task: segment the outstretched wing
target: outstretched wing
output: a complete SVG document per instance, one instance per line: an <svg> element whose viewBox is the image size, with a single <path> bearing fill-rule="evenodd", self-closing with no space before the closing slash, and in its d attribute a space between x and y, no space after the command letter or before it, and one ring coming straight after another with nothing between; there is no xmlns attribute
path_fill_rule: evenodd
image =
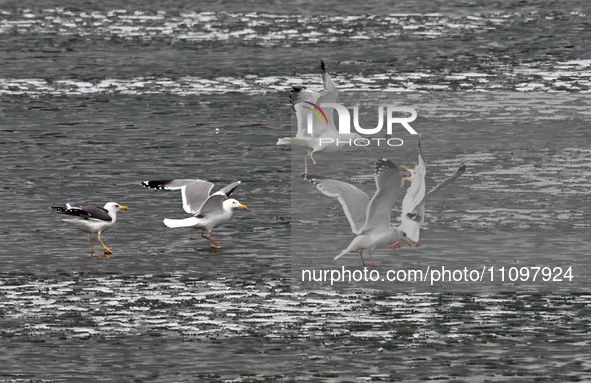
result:
<svg viewBox="0 0 591 383"><path fill-rule="evenodd" d="M388 228L390 225L390 215L401 189L403 182L399 170L393 162L385 158L380 158L376 164L376 192L368 204L366 216L366 221L361 230L363 232L378 228Z"/></svg>
<svg viewBox="0 0 591 383"><path fill-rule="evenodd" d="M301 87L293 87L290 93L290 99L296 115L297 123L297 130L296 137L313 137L308 131L308 117L312 118L313 133L316 131L320 124L313 112L308 109L313 107L308 102L318 105L316 104L320 96L320 93L308 90Z"/></svg>
<svg viewBox="0 0 591 383"><path fill-rule="evenodd" d="M330 197L337 198L342 207L354 233L358 235L366 220L366 214L369 198L365 193L353 185L340 181L320 176L308 175L304 175L305 179L311 182L324 194Z"/></svg>
<svg viewBox="0 0 591 383"><path fill-rule="evenodd" d="M446 186L454 182L466 171L466 167L463 163L458 170L453 175L449 177L429 192L416 204L412 210L404 213L401 218L402 222L400 228L407 233L408 237L413 241L418 242L420 229L424 221L425 207L426 201L437 192Z"/></svg>
<svg viewBox="0 0 591 383"><path fill-rule="evenodd" d="M227 196L225 197L229 197L241 183L241 181L237 181L227 185L215 193L213 194L216 195L221 194Z"/></svg>
<svg viewBox="0 0 591 383"><path fill-rule="evenodd" d="M205 202L209 198L209 194L214 185L213 183L207 181L196 179L180 179L176 180L164 180L146 181L142 182L143 186L150 188L168 190L181 190L182 195L183 207L187 213L194 214L198 212Z"/></svg>
<svg viewBox="0 0 591 383"><path fill-rule="evenodd" d="M418 162L414 169L409 170L409 176L407 179L411 182L411 186L407 190L402 202L401 221L400 229L413 241L418 242L419 240L421 226L423 222L424 210L424 203L420 204L426 193L426 167L423 159L419 135L418 150Z"/></svg>
<svg viewBox="0 0 591 383"><path fill-rule="evenodd" d="M338 91L331 77L326 70L325 64L321 60L321 65L323 84L324 88L322 94L321 92L321 97L318 101L320 102L333 103L337 101Z"/></svg>
<svg viewBox="0 0 591 383"><path fill-rule="evenodd" d="M204 218L212 214L221 214L223 210L223 203L227 198L225 195L216 193L208 198L199 210L195 215L198 218Z"/></svg>
<svg viewBox="0 0 591 383"><path fill-rule="evenodd" d="M412 180L413 184L418 181L418 191L416 195L417 198L413 201L410 202L410 206L408 206L408 211L411 212L418 206L425 195L426 189L426 179L425 181L426 173L426 168L422 153L420 142L420 138L419 137L418 150L418 163L414 169L414 173L413 177L416 177L416 180ZM404 207L404 201L403 204Z"/></svg>
<svg viewBox="0 0 591 383"><path fill-rule="evenodd" d="M436 193L445 187L456 181L465 171L466 169L466 165L462 164L458 170L451 176L446 179L426 194L422 201L421 200L420 204L423 204Z"/></svg>
<svg viewBox="0 0 591 383"><path fill-rule="evenodd" d="M320 92L311 91L301 87L293 87L290 96L291 103L296 113L298 128L296 137L318 137L324 135L328 132L332 134L336 134L336 129L334 123L332 108L325 112L315 109L323 103L335 103L338 96L338 92L334 83L329 75L326 71L325 64L321 61L322 76L323 82L323 90ZM308 133L308 120L310 119L312 123L312 133ZM326 122L322 113L326 114ZM319 113L320 118L314 113Z"/></svg>
<svg viewBox="0 0 591 383"><path fill-rule="evenodd" d="M195 214L199 218L204 218L209 215L214 214L221 214L223 210L223 203L233 192L236 188L240 185L241 181L236 181L226 186L215 193L214 193L204 202L200 208Z"/></svg>

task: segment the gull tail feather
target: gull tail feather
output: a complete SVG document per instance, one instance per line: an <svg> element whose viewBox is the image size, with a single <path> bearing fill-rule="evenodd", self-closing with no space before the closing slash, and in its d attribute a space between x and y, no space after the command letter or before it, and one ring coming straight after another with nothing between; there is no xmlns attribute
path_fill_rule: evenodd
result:
<svg viewBox="0 0 591 383"><path fill-rule="evenodd" d="M197 218L193 217L188 217L190 218L182 219L164 219L163 221L164 225L165 225L170 228L187 227L191 227L196 225L198 221Z"/></svg>
<svg viewBox="0 0 591 383"><path fill-rule="evenodd" d="M349 245L349 246L338 255L333 258L336 260L346 254L359 250L363 248L364 247L360 246L360 242L363 241L364 236L357 236Z"/></svg>
<svg viewBox="0 0 591 383"><path fill-rule="evenodd" d="M284 137L286 138L282 138L278 139L277 144L278 145L291 145L292 143L292 138L290 137Z"/></svg>
<svg viewBox="0 0 591 383"><path fill-rule="evenodd" d="M340 253L340 254L334 257L334 260L336 260L343 256L343 255L347 254L352 251L348 248L344 250Z"/></svg>

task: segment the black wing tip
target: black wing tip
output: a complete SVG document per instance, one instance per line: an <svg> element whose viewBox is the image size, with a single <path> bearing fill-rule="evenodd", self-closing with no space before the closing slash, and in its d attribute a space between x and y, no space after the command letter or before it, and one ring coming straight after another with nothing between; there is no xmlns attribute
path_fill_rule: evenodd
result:
<svg viewBox="0 0 591 383"><path fill-rule="evenodd" d="M298 177L304 178L303 179L308 181L312 181L315 179L328 179L328 177L317 175L315 175L303 173Z"/></svg>
<svg viewBox="0 0 591 383"><path fill-rule="evenodd" d="M225 197L229 197L238 187L241 183L241 181L235 181L234 183L235 185L225 193L223 193L227 196Z"/></svg>
<svg viewBox="0 0 591 383"><path fill-rule="evenodd" d="M90 215L87 211L81 208L77 207L71 207L71 208L60 206L52 206L51 205L50 210L55 211L59 213L78 217L85 219L89 219ZM104 208L99 208L106 212L107 212Z"/></svg>
<svg viewBox="0 0 591 383"><path fill-rule="evenodd" d="M324 62L321 58L321 69L324 74L326 71L326 67Z"/></svg>
<svg viewBox="0 0 591 383"><path fill-rule="evenodd" d="M384 157L381 157L376 163L376 175L382 168L387 167L392 168L398 170L397 166L390 160Z"/></svg>
<svg viewBox="0 0 591 383"><path fill-rule="evenodd" d="M307 181L312 183L316 186L318 186L322 180L327 180L332 179L329 177L316 175L306 174L301 174L300 177Z"/></svg>
<svg viewBox="0 0 591 383"><path fill-rule="evenodd" d="M465 164L461 164L460 168L457 171L458 174L461 175L466 171L466 166Z"/></svg>
<svg viewBox="0 0 591 383"><path fill-rule="evenodd" d="M292 90L290 93L290 101L292 105L294 105L298 103L300 99L301 96L300 95L301 92L307 88L303 87L298 87L294 86L293 88L292 86Z"/></svg>
<svg viewBox="0 0 591 383"><path fill-rule="evenodd" d="M167 184L172 181L170 180L154 180L150 181L145 181L141 182L142 186L153 189L158 189L160 190L165 189L166 184Z"/></svg>

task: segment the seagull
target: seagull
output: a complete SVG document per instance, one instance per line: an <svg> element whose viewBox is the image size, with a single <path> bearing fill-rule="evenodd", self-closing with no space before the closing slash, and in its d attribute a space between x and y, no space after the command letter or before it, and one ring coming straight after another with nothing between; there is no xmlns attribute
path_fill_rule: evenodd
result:
<svg viewBox="0 0 591 383"><path fill-rule="evenodd" d="M319 114L317 119L312 113L316 113L311 106L316 107L325 103L336 103L338 94L337 89L331 78L327 72L323 61L321 61L322 76L324 89L320 92L307 90L303 87L293 87L290 93L290 100L296 114L298 129L295 137L285 137L278 140L277 145L294 145L307 149L307 153L305 157L305 165L304 174L308 173L307 163L309 156L315 166L317 163L312 155L317 152L321 152L332 153L340 151L343 147L343 143L349 143L361 139L368 143L370 142L356 133L340 134L336 128L334 122L332 110L324 115L324 121ZM308 124L312 121L312 133L308 133ZM362 150L367 151L364 146L360 143ZM319 111L324 114L322 110Z"/></svg>
<svg viewBox="0 0 591 383"><path fill-rule="evenodd" d="M142 182L143 186L148 188L170 190L181 190L184 211L194 216L183 219L164 219L163 222L168 228L189 227L194 227L201 230L201 236L209 241L211 248L221 248L220 242L212 240L210 233L216 227L230 220L233 214L233 209L238 208L247 209L247 207L235 199L228 198L240 184L240 181L233 182L213 194L210 194L214 184L205 180L193 179L180 179L176 180L162 180L146 181ZM203 235L205 230L208 236Z"/></svg>
<svg viewBox="0 0 591 383"><path fill-rule="evenodd" d="M408 172L408 176L403 178L410 181L411 183L403 200L402 204L401 223L400 228L407 233L408 237L411 241L416 242L416 247L420 246L419 239L420 229L424 222L425 202L444 187L454 182L465 172L466 167L463 163L456 172L426 194L426 181L425 183L426 168L423 157L419 138L418 149L418 162L416 167L411 170L404 166L400 166ZM396 248L396 244L394 244L392 249Z"/></svg>
<svg viewBox="0 0 591 383"><path fill-rule="evenodd" d="M92 253L98 253L93 248L91 235L98 232L98 240L103 246L105 255L114 253L106 247L101 238L101 233L107 230L115 224L117 211L122 210L128 210L128 207L119 204L115 202L108 202L102 208L100 207L83 203L68 203L64 206L52 206L50 209L59 213L65 214L71 217L63 219L66 224L89 234L89 240Z"/></svg>
<svg viewBox="0 0 591 383"><path fill-rule="evenodd" d="M408 245L412 246L405 232L390 223L390 215L403 183L399 170L393 162L385 158L377 160L375 173L376 191L371 199L362 191L355 186L348 183L320 176L306 175L304 178L313 183L324 195L337 198L342 206L351 226L352 232L357 235L351 242L347 248L334 258L335 260L350 252L359 251L363 266L377 266L373 261L371 251L377 247L389 244L395 241L404 240ZM371 263L366 264L363 257L363 251L368 249Z"/></svg>
<svg viewBox="0 0 591 383"><path fill-rule="evenodd" d="M402 202L401 221L402 223L400 227L405 231L410 239L415 242L417 247L421 245L418 244L419 239L420 229L423 223L424 213L424 204L419 207L418 204L424 197L426 193L426 181L425 183L426 167L423 159L419 137L418 148L418 162L414 169L411 170L405 166L400 166L408 172L408 176L402 179L407 180L411 183L404 197ZM419 219L415 221L413 217Z"/></svg>

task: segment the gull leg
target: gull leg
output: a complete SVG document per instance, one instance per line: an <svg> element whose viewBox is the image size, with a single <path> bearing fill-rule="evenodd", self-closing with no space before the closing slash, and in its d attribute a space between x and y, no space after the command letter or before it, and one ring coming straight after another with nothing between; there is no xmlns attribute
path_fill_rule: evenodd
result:
<svg viewBox="0 0 591 383"><path fill-rule="evenodd" d="M311 154L309 154L311 159L312 159L313 165L317 165L317 162L314 160L313 155L314 152L313 151L309 153Z"/></svg>
<svg viewBox="0 0 591 383"><path fill-rule="evenodd" d="M223 246L217 246L217 244L221 244L219 243L221 242L211 239L210 234L209 232L207 236L205 236L203 235L203 231L202 230L201 236L204 238L208 239L208 240L210 243L211 248L220 248Z"/></svg>
<svg viewBox="0 0 591 383"><path fill-rule="evenodd" d="M211 242L209 243L220 244L221 242L213 240L212 238L211 240L210 234L209 232L207 236L203 235L203 231L202 230L201 236L204 238L209 240Z"/></svg>
<svg viewBox="0 0 591 383"><path fill-rule="evenodd" d="M362 262L363 265L366 266L367 266L364 260L362 252L364 250L360 250L360 252L359 252Z"/></svg>
<svg viewBox="0 0 591 383"><path fill-rule="evenodd" d="M304 175L307 175L308 171L307 164L307 159L309 155L309 153L307 153L305 157L305 166Z"/></svg>
<svg viewBox="0 0 591 383"><path fill-rule="evenodd" d="M211 248L219 248L223 247L221 246L215 245L220 243L220 242L212 240L209 233L208 234L207 238L210 242Z"/></svg>
<svg viewBox="0 0 591 383"><path fill-rule="evenodd" d="M96 251L93 249L91 236L89 233L89 241L91 249L91 253L98 253L98 251Z"/></svg>
<svg viewBox="0 0 591 383"><path fill-rule="evenodd" d="M375 264L373 260L371 250L369 250L369 254L370 258L371 261L370 266L376 267L380 265Z"/></svg>
<svg viewBox="0 0 591 383"><path fill-rule="evenodd" d="M371 254L371 249L369 252L370 257L371 261L369 264L365 263L362 252L364 250L360 250L360 254L362 262L364 266L371 266L375 267L379 266L374 263Z"/></svg>
<svg viewBox="0 0 591 383"><path fill-rule="evenodd" d="M105 244L102 241L100 235L98 235L98 239L101 243L103 246L105 255L106 254L113 254L113 252L107 248Z"/></svg>

